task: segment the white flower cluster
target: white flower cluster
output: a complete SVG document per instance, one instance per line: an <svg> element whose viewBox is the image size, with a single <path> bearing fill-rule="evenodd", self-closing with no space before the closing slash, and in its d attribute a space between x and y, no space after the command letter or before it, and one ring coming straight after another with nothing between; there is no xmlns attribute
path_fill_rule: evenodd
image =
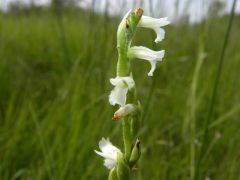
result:
<svg viewBox="0 0 240 180"><path fill-rule="evenodd" d="M109 101L111 105L116 105L116 104L120 105L120 106L119 110L114 113L113 119L116 120L121 119L121 117L125 116L135 110L135 106L132 104L126 104L126 100L127 92L135 86L134 79L130 76L126 77L121 77L111 78L110 81L113 86L115 86L113 90L111 92L109 96ZM158 51L154 51L148 48L141 46L132 46L134 47L129 47L128 52L128 58L132 59L134 58L143 59L149 61L151 65L151 68L148 74L148 76L153 76L154 70L155 72L157 62L162 60L164 56L165 51L164 50ZM156 19L151 17L143 16L142 16L138 24L138 27L141 27L153 29L156 33L157 34L157 38L155 40L156 43L161 41L165 38L164 37L165 32L164 31L161 27L169 24L170 23L166 17L164 18ZM130 10L124 17L124 19L126 19L128 14L132 11Z"/></svg>
<svg viewBox="0 0 240 180"><path fill-rule="evenodd" d="M134 58L143 59L149 61L151 65L151 69L148 74L148 76L153 76L153 73L156 68L156 65L157 61L161 61L164 56L164 50L158 51L154 51L148 48L141 46L132 46L134 47L130 47L128 51L128 56L130 59ZM139 22L138 27L140 27L152 29L156 32L157 36L156 40L155 38L155 43L157 43L163 40L165 35L165 31L161 27L168 25L170 22L167 17L161 18L158 19L146 16L142 16Z"/></svg>

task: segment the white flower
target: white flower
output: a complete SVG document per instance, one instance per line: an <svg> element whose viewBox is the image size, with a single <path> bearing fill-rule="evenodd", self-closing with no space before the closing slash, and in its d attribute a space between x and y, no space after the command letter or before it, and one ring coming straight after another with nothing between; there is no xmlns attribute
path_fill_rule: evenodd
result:
<svg viewBox="0 0 240 180"><path fill-rule="evenodd" d="M121 152L117 147L113 146L111 142L110 142L108 138L107 139L103 138L102 138L99 143L99 150L100 148L101 152L95 150L96 153L104 158L105 158L104 161L104 166L105 166L109 169L111 169L115 167L116 166L117 156L118 153L122 153Z"/></svg>
<svg viewBox="0 0 240 180"><path fill-rule="evenodd" d="M119 108L114 114L113 119L114 120L118 120L127 115L133 112L134 110L135 112L136 106L132 104L128 104L124 106Z"/></svg>
<svg viewBox="0 0 240 180"><path fill-rule="evenodd" d="M158 51L154 51L148 48L141 46L134 46L130 48L129 47L128 53L128 57L131 58L136 58L143 59L149 61L151 65L151 69L148 74L148 76L153 76L153 73L156 68L156 65L157 61L161 61L164 56L165 51L164 50Z"/></svg>
<svg viewBox="0 0 240 180"><path fill-rule="evenodd" d="M153 29L156 33L157 34L157 38L155 40L156 44L157 43L163 40L164 38L165 33L164 29L160 28L163 26L167 26L166 25L170 24L170 22L167 17L161 18L158 19L146 16L142 16L139 22L138 26L141 27Z"/></svg>
<svg viewBox="0 0 240 180"><path fill-rule="evenodd" d="M126 97L128 90L134 87L135 85L133 78L130 76L126 76L128 77L121 77L111 78L110 80L111 84L115 86L113 90L111 92L109 96L109 101L111 105L113 105L117 104L121 106L125 106L126 102Z"/></svg>

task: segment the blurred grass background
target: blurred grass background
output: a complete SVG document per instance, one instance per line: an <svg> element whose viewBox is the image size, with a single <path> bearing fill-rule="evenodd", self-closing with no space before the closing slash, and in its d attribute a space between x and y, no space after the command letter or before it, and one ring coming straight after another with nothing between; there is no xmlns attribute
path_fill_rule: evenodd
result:
<svg viewBox="0 0 240 180"><path fill-rule="evenodd" d="M116 109L108 104L108 94L112 88L109 82L109 78L114 77L117 59L116 40L116 32L120 17L112 17L106 13L96 14L92 11L71 7L60 8L53 5L47 8L33 7L24 8L15 6L7 13L0 13L0 179L4 180L17 179L50 179L54 180L71 179L107 179L108 171L102 164L102 159L95 154L93 150L98 148L98 143L101 137L109 137L115 146L122 147L121 132L121 123L112 121L111 117ZM197 24L188 24L184 18L179 22L166 27L166 39L157 45L153 43L155 35L151 30L139 29L134 40L133 45L143 45L156 50L165 49L166 55L163 62L159 64L153 78L146 76L151 65L145 61L136 60L132 61L133 73L137 86L138 95L145 110L139 135L142 145L142 156L134 173L135 179L143 180L148 179L192 179L195 170L197 155L200 151L204 122L207 116L218 64L224 41L229 20L229 15L218 16L210 11L207 17ZM208 140L201 165L200 174L201 179L233 180L240 179L240 145L239 141L240 115L240 50L239 32L240 22L240 16L235 16L227 45L224 62L213 110L213 115L209 124Z"/></svg>

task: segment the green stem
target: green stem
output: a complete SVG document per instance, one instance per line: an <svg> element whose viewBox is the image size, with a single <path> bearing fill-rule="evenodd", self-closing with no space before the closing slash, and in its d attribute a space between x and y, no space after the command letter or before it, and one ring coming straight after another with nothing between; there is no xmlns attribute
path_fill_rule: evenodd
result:
<svg viewBox="0 0 240 180"><path fill-rule="evenodd" d="M211 98L208 114L208 115L204 123L204 129L203 133L202 144L197 161L196 168L195 176L194 179L196 180L202 178L200 177L199 176L200 170L200 166L203 158L207 143L208 139L208 133L209 123L211 120L213 112L213 108L216 100L217 90L219 85L219 81L222 70L222 67L224 59L225 53L227 46L233 19L235 14L236 0L234 0L232 6L231 13L227 29L225 37L223 46L220 57L219 62L217 69L216 77L215 78L214 85Z"/></svg>
<svg viewBox="0 0 240 180"><path fill-rule="evenodd" d="M125 157L127 161L129 161L131 153L132 138L131 131L131 127L130 122L131 122L129 117L125 117L122 121L123 133L124 147Z"/></svg>
<svg viewBox="0 0 240 180"><path fill-rule="evenodd" d="M113 168L109 173L108 180L118 180L117 173L115 168Z"/></svg>
<svg viewBox="0 0 240 180"><path fill-rule="evenodd" d="M183 128L184 136L185 138L189 136L191 140L190 145L190 179L193 179L195 175L196 159L196 150L197 150L195 142L196 136L196 120L197 100L198 102L197 95L197 91L198 85L201 69L204 59L205 44L204 43L208 29L210 21L210 18L208 18L203 25L203 27L201 30L202 32L200 36L199 41L198 56L194 72L191 86L190 91L190 95L188 101L188 108L187 108L189 111L185 120L185 123Z"/></svg>

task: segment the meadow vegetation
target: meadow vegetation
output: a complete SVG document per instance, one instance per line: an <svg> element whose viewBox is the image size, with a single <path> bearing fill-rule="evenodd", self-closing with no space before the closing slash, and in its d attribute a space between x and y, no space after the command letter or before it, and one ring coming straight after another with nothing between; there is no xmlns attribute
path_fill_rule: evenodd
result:
<svg viewBox="0 0 240 180"><path fill-rule="evenodd" d="M116 39L116 32L120 17L109 17L105 14L95 14L90 11L76 10L67 10L59 12L47 9L36 10L6 14L0 13L0 179L4 180L15 179L32 179L36 180L49 179L55 180L72 179L107 179L108 171L102 164L102 160L94 153L94 149L98 149L98 143L101 137L109 137L114 144L120 148L121 143L121 123L113 121L110 118L116 109L108 104L108 94L112 88L109 79L115 76L115 68L117 60ZM144 109L139 136L142 144L142 155L134 175L137 180L154 179L189 179L196 165L195 161L201 145L201 138L203 131L203 123L207 116L218 64L230 15L219 17L209 17L197 24L189 24L182 22L165 27L166 35L165 40L157 45L153 43L155 36L152 30L141 30L141 35L135 37L133 45L143 45L156 50L165 49L166 53L163 62L159 64L153 77L148 77L147 73L150 67L149 62L135 60L132 64L134 75L138 90L138 95ZM219 180L235 180L239 178L240 156L239 130L240 124L240 71L240 43L239 38L240 16L235 16L229 38L213 111L213 117L208 125L209 130L207 144L201 165L200 173L202 178L208 177Z"/></svg>

